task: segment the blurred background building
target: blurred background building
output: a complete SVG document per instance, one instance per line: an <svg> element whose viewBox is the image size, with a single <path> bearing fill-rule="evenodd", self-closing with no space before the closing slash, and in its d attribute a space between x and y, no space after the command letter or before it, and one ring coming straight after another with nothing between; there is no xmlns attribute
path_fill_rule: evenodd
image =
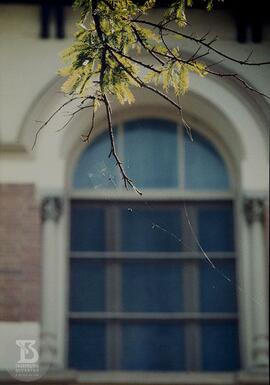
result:
<svg viewBox="0 0 270 385"><path fill-rule="evenodd" d="M70 44L78 15L67 2L45 1L0 1L0 373L0 383L10 383L7 374L18 362L17 340L34 340L43 366L51 364L50 383L129 384L266 384L268 367L268 259L268 154L269 104L264 97L252 92L233 79L191 76L189 93L182 98L186 119L192 127L194 142L190 140L176 112L162 100L147 91L135 90L136 102L131 106L112 105L118 151L126 166L128 174L143 191L143 198L123 189L117 167L108 159L109 149L104 110L100 109L97 119L97 128L89 145L82 143L80 136L88 131L91 113L85 109L62 129L73 111L68 108L58 114L41 132L32 150L38 126L67 100L60 91L62 80L55 75L62 64L58 53ZM211 15L202 9L199 1L188 14L190 22L198 35L220 36L216 45L231 56L245 60L252 50L251 62L270 60L270 30L263 3L255 9L242 1L224 2ZM221 72L238 72L248 84L270 96L270 66L240 66L225 60L216 66ZM194 46L184 43L184 54L194 53ZM212 54L207 59L212 64L220 59ZM158 18L158 7L150 17Z"/></svg>

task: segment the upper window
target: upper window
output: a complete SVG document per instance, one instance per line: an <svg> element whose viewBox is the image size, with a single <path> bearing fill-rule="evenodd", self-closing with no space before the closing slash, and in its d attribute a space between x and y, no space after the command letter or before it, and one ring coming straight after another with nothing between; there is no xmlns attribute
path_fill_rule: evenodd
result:
<svg viewBox="0 0 270 385"><path fill-rule="evenodd" d="M175 189L198 190L227 190L231 187L225 164L214 145L197 133L193 133L193 141L189 138L184 129L169 121L153 119L143 119L129 122L115 129L117 150L124 163L128 175L134 182L137 187L143 189ZM105 188L121 187L121 178L118 174L114 159L108 157L110 146L108 135L106 131L96 139L92 145L86 148L80 157L75 170L73 180L73 188L78 189Z"/></svg>
<svg viewBox="0 0 270 385"><path fill-rule="evenodd" d="M202 136L194 132L192 143L181 127L164 120L146 119L126 123L116 129L116 140L119 154L124 161L128 175L139 188L154 191L169 189L197 190L196 200L163 200L103 201L97 194L93 200L84 193L84 198L71 197L70 256L69 339L69 367L82 370L208 371L231 371L239 369L238 316L235 286L236 272L236 261L233 210L233 201L225 196L214 199L213 191L225 191L230 189L229 176L224 162L214 146ZM113 160L109 159L110 146L106 132L96 139L93 144L86 148L78 160L73 177L73 189L89 189L121 188L121 179ZM210 191L212 199L205 199L205 191ZM200 200L200 191L204 192L204 199ZM206 257L211 258L212 264Z"/></svg>

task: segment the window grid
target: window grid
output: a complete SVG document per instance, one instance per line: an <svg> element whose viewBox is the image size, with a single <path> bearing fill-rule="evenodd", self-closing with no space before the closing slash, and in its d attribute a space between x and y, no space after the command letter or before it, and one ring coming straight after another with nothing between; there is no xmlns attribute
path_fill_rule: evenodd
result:
<svg viewBox="0 0 270 385"><path fill-rule="evenodd" d="M216 161L223 164L224 170L219 169L220 173L215 176L217 177L224 174L225 180L227 177L227 184L225 183L223 187L219 186L212 186L209 183L210 189L203 187L195 187L187 188L188 181L186 178L190 173L186 171L189 165L186 158L187 148L187 144L190 145L191 139L184 126L168 120L167 124L176 126L176 150L174 164L177 168L176 181L175 179L176 185L166 188L166 186L156 186L152 187L136 186L140 188L144 188L144 191L154 191L159 189L163 192L170 191L185 191L189 193L192 192L197 191L209 193L225 193L229 191L231 187L231 182L225 170L226 166L223 159L220 156L216 148L216 145L207 139L200 133L193 132L190 134L195 135L194 143L199 145L199 150L202 142L202 149L204 149L204 143L209 147L211 154L218 159L213 162L214 166ZM125 140L129 130L128 125L129 123L134 124L134 121L118 124L118 126L114 127L116 145L118 154L128 173L129 167L129 161L126 156L127 149L125 149ZM116 189L120 192L125 193L125 189L122 183L122 178L119 169L115 166L115 177L110 178L110 174L106 176L110 179L109 183L104 189L107 194L108 191L108 187L112 190ZM103 188L102 184L98 186L98 194L94 191L97 189L89 184L87 194L89 198L92 194L97 197ZM166 121L162 119L151 119L145 118L137 122L143 124L149 120L151 126L155 121L157 124L163 121L165 128L166 126ZM73 181L72 186L74 189L72 196L79 193L81 188L82 194L85 190L86 186L80 187L77 183ZM111 165L114 164L112 158L110 158ZM132 127L131 132L136 130L136 128ZM75 169L74 175L77 175L77 170ZM103 152L102 157L107 156ZM201 170L198 170L198 174L201 174ZM135 186L136 184L136 180L134 180ZM139 123L138 127L141 128Z"/></svg>
<svg viewBox="0 0 270 385"><path fill-rule="evenodd" d="M195 166L201 170L201 154L206 154L206 167L210 167L204 183L201 178L201 172L196 174L193 166L193 183L190 184L189 164L194 162L187 162L186 151L187 147L185 127L169 120L167 130L175 125L176 131L176 146L172 146L176 152L172 158L167 154L164 162L169 162L166 169L161 167L161 174L171 169L172 159L178 170L173 177L173 182L166 187L165 179L158 180L157 175L152 174L153 180L149 182L145 177L141 178L144 167L141 161L137 177L150 187L154 183L154 187L148 188L138 185L139 188L144 188L144 200L151 200L154 207L182 208L179 212L181 219L180 223L185 245L180 250L167 252L139 251L121 251L121 209L131 207L135 209L143 204L138 197L134 197L134 192L124 190L121 181L121 176L118 168L112 169L112 161L108 162L108 168L103 161L104 169L94 177L90 184L83 179L83 184L73 184L71 195L73 202L78 202L105 210L105 249L97 251L86 251L70 250L70 262L87 261L96 266L103 262L105 266L105 308L101 311L70 311L69 316L70 321L77 321L84 320L92 325L95 331L100 324L105 325L105 370L121 369L122 355L121 349L127 337L130 343L134 337L134 328L126 329L127 325L140 325L139 322L157 325L157 322L165 325L165 330L168 325L184 325L184 337L181 344L185 346L185 370L199 371L205 369L209 364L203 355L206 348L203 344L205 340L204 330L209 337L209 326L211 321L216 334L221 333L215 325L227 322L238 322L238 312L213 312L205 310L214 309L217 297L203 308L200 302L205 297L199 293L202 288L202 261L205 261L205 257L199 249L197 241L191 233L182 205L187 205L188 215L194 234L200 234L198 215L200 202L206 205L216 202L217 206L222 205L225 201L232 202L234 197L224 163L214 145L200 134L203 140L196 145L202 145L201 152L195 154ZM180 266L179 271L183 279L181 283L181 295L183 295L183 303L180 307L181 311L160 312L156 311L141 312L127 311L133 308L128 306L124 312L125 300L121 292L125 283L121 281L125 263L134 261L140 267L140 262L161 264L166 262L170 262ZM125 129L128 131L128 124L119 124L115 129L115 136L118 154L128 170L128 152L125 146ZM213 262L218 264L226 261L225 267L236 263L235 244L229 251L214 251L208 252ZM150 119L144 143L138 142L139 150L146 151L145 142L149 137L148 133L154 128L160 129L161 120L166 128L166 120ZM89 167L79 161L74 175L81 170L85 173ZM132 128L141 130L147 119L138 120L138 126L131 121ZM220 182L223 172L226 172L223 176L227 182L222 184L215 184L215 178ZM159 146L167 142L166 136L161 140L157 137L156 142ZM94 150L96 164L100 163L98 149ZM211 275L203 269L205 278L215 281ZM125 332L133 330L131 340ZM156 172L150 162L149 170L154 173ZM211 173L212 165L215 177L211 180ZM209 162L217 156L217 163ZM151 138L149 152L153 151ZM222 329L221 334L225 336L227 332ZM106 178L107 182L102 182L101 177ZM218 162L224 165L219 168ZM168 329L176 330L174 326ZM166 153L162 153L161 160ZM192 187L186 189L187 184ZM207 142L204 148L203 142ZM148 159L147 156L141 159ZM108 170L113 174L108 174ZM232 329L233 334L236 329Z"/></svg>
<svg viewBox="0 0 270 385"><path fill-rule="evenodd" d="M121 347L123 322L154 321L184 324L186 370L199 371L201 367L200 326L202 320L238 320L238 313L201 313L199 309L199 261L206 259L199 250L193 235L187 225L186 214L182 203L175 204L160 202L154 205L154 208L160 207L165 208L176 208L182 217L181 230L184 242L181 251L160 253L152 252L133 252L119 251L121 243L120 234L120 213L121 209L135 206L134 210L144 205L132 202L128 203L119 202L115 203L93 202L89 201L85 204L95 207L105 207L106 250L102 252L89 251L85 252L71 251L70 259L88 259L92 260L99 259L106 261L106 308L104 312L69 312L70 320L106 321L106 369L112 370L121 369ZM159 312L144 313L124 312L121 303L121 291L122 287L121 280L121 262L127 260L137 260L143 261L152 260L161 263L169 260L184 261L183 266L184 312L157 313ZM198 208L200 204L185 204L194 233L198 234L197 227ZM235 260L235 252L214 252L210 259L217 260Z"/></svg>

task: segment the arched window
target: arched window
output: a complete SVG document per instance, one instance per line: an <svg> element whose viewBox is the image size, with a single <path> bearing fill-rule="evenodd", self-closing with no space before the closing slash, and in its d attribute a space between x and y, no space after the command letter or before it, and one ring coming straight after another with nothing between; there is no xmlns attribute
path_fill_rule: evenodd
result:
<svg viewBox="0 0 270 385"><path fill-rule="evenodd" d="M173 122L159 119L143 119L127 122L115 128L117 149L133 182L146 193L147 199L140 199L124 190L121 184L121 178L113 160L108 158L110 148L108 134L102 134L82 152L76 164L72 179L70 248L69 350L69 367L82 370L211 371L233 371L239 369L238 318L235 278L236 262L234 230L232 188L227 166L215 146L198 132L193 131L193 142L183 129Z"/></svg>

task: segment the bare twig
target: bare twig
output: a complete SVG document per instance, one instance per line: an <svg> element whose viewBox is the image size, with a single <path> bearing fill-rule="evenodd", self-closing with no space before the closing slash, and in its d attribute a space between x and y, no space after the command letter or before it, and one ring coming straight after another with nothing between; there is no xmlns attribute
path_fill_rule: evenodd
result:
<svg viewBox="0 0 270 385"><path fill-rule="evenodd" d="M132 61L137 64L152 71L157 73L161 73L161 71L157 69L152 65L150 65L134 58L130 56L125 54L119 50L118 50L113 47L109 45L108 44L108 48L118 54L127 59Z"/></svg>
<svg viewBox="0 0 270 385"><path fill-rule="evenodd" d="M142 196L142 192L136 187L132 181L127 175L124 168L122 163L118 156L116 149L113 130L112 121L112 113L110 104L106 95L105 93L104 98L104 103L106 110L108 126L108 130L110 138L111 144L111 151L109 155L109 158L112 154L120 170L124 184L125 188L131 187L135 192Z"/></svg>
<svg viewBox="0 0 270 385"><path fill-rule="evenodd" d="M71 113L70 112L70 117L66 123L60 128L55 131L58 132L59 132L65 129L68 125L74 118L75 116L83 110L88 108L92 108L93 106L94 105L82 106L82 102L81 101L80 107L75 111Z"/></svg>
<svg viewBox="0 0 270 385"><path fill-rule="evenodd" d="M156 28L160 30L166 31L189 40L190 40L207 48L211 51L226 59L230 60L232 62L239 63L237 64L248 66L261 66L268 65L270 64L270 60L266 61L258 62L250 62L249 59L251 55L250 55L245 59L237 59L213 47L212 45L216 40L216 38L209 42L206 42L204 37L202 38L198 38L192 35L189 35L179 31L177 31L171 28L154 23L149 21L143 20L136 20L137 23L139 23L150 26L153 28Z"/></svg>
<svg viewBox="0 0 270 385"><path fill-rule="evenodd" d="M251 86L248 82L243 79L236 73L226 73L209 70L209 67L205 69L208 74L213 75L217 77L224 78L232 78L238 81L239 82L246 88L250 91L257 94L262 96L270 100L270 96L267 95Z"/></svg>
<svg viewBox="0 0 270 385"><path fill-rule="evenodd" d="M34 141L32 146L32 150L33 150L37 142L38 137L40 133L50 122L60 111L68 105L76 100L81 99L81 105L82 105L88 100L93 100L97 97L94 97L90 95L89 95L85 97L83 97L75 96L65 102L52 113L47 120L42 123L42 124L38 129L35 135ZM66 127L69 122L69 121L62 127L62 128ZM74 113L75 116L75 114L80 111L78 111ZM72 120L73 116L72 118L69 120ZM86 108L89 107L88 105Z"/></svg>
<svg viewBox="0 0 270 385"><path fill-rule="evenodd" d="M35 135L34 142L32 146L32 150L33 150L37 142L37 139L39 135L43 128L45 128L49 123L56 115L58 113L65 107L76 99L78 99L75 97L70 99L64 103L58 108L57 108L51 116L45 121L42 124L38 129Z"/></svg>
<svg viewBox="0 0 270 385"><path fill-rule="evenodd" d="M83 142L85 142L89 143L90 139L90 137L94 129L95 125L95 106L93 106L92 113L92 119L91 126L87 134L85 135L81 135L81 138Z"/></svg>

